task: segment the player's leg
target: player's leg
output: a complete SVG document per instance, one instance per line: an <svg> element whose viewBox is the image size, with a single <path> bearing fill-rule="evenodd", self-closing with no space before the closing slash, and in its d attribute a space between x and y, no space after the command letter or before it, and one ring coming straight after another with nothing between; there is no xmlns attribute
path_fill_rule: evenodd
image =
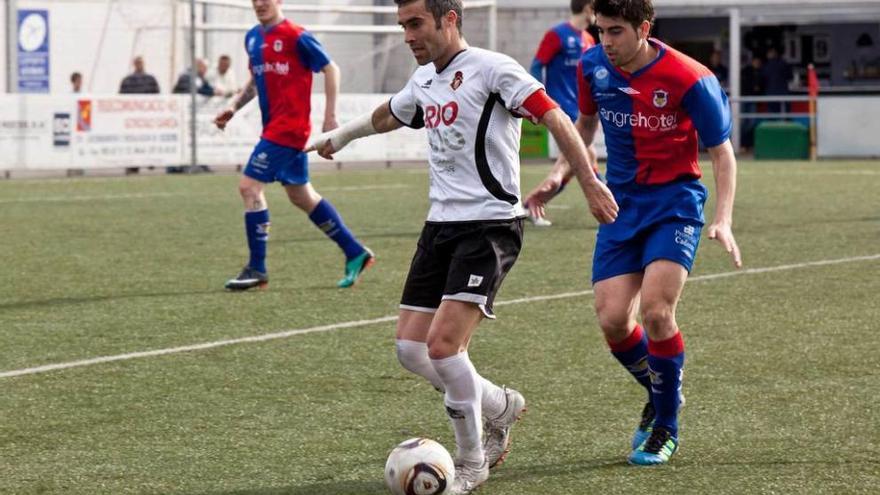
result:
<svg viewBox="0 0 880 495"><path fill-rule="evenodd" d="M642 273L631 273L617 276L597 282L594 286L596 312L599 324L611 352L614 357L646 391L646 401L643 407L640 419L631 440L633 450L646 439L650 433L655 414L651 398L651 387L648 369L648 342L647 335L637 321L636 317L639 307L639 292L643 277Z"/></svg>
<svg viewBox="0 0 880 495"><path fill-rule="evenodd" d="M681 402L682 375L685 356L683 342L675 317L676 307L687 276L687 269L677 262L662 259L650 263L646 268L642 288L641 314L648 336L648 365L650 370L652 386L652 401L656 414L652 434L629 456L630 463L644 465L665 463L678 448L678 415Z"/></svg>
<svg viewBox="0 0 880 495"><path fill-rule="evenodd" d="M291 158L290 162L279 175L280 179L291 202L298 208L307 214L312 223L321 230L341 248L346 258L344 277L336 285L342 288L346 288L354 285L364 270L372 265L374 261L374 254L359 242L345 224L334 206L316 192L309 181L307 162L307 154L297 151Z"/></svg>
<svg viewBox="0 0 880 495"><path fill-rule="evenodd" d="M274 180L271 174L267 174L258 166L268 160L268 153L265 142L261 141L255 149L240 179L238 189L244 204L245 211L244 218L246 237L250 254L249 261L238 276L226 282L225 287L230 290L245 290L256 287L263 288L268 284L267 268L265 263L270 224L270 215L264 193L265 184Z"/></svg>
<svg viewBox="0 0 880 495"><path fill-rule="evenodd" d="M456 445L456 478L452 487L452 493L468 493L486 480L490 473L482 442L482 380L470 360L467 350L470 338L484 316L478 304L455 300L444 300L435 315L428 333L427 347L431 362L445 389L444 403L455 433Z"/></svg>
<svg viewBox="0 0 880 495"><path fill-rule="evenodd" d="M451 246L443 241L442 227L435 225L426 225L421 234L404 287L400 308L400 316L397 323L396 346L398 360L405 369L424 378L438 391L445 394L445 388L429 357L427 343L428 333L435 314L441 302L451 262ZM500 416L504 412L507 401L504 390L480 376L482 393L481 408L483 417L494 418Z"/></svg>
<svg viewBox="0 0 880 495"><path fill-rule="evenodd" d="M475 307L484 318L495 319L492 308L495 297L506 275L513 266L522 246L522 220L513 220L452 227L449 228L448 236L454 244L452 258L443 295L444 304L454 301L467 305L472 311ZM500 387L488 380L479 378L483 398L482 411L485 417L484 430L485 436L482 446L488 466L495 466L503 461L509 449L511 428L525 410L525 400L520 393L513 389ZM456 344L467 346L467 339L458 338L452 331L434 333L440 319L439 311L432 325L428 342L432 359L439 353L453 352ZM493 412L489 406L489 402L499 409ZM447 396L450 391L447 383ZM473 323L479 319L465 322Z"/></svg>

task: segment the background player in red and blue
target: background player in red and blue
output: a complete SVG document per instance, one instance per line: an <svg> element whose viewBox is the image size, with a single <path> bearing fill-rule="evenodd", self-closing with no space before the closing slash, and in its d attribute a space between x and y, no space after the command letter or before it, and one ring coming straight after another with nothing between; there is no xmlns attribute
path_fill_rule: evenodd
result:
<svg viewBox="0 0 880 495"><path fill-rule="evenodd" d="M578 116L577 75L577 67L583 53L595 44L595 40L586 30L594 23L593 0L572 0L570 4L571 16L569 20L556 25L546 32L540 43L530 68L530 72L536 79L544 84L548 95L558 103L563 111L575 122ZM530 216L530 220L537 226L552 226L551 222L544 217ZM598 171L596 164L596 153L593 146L589 146L587 150L594 170ZM564 188L565 182L556 193L559 194ZM565 158L560 154L559 161Z"/></svg>
<svg viewBox="0 0 880 495"><path fill-rule="evenodd" d="M576 125L589 145L601 120L608 150L607 183L621 208L615 222L599 227L593 262L593 280L598 320L615 358L645 387L649 399L643 411L642 421L633 438L629 463L642 465L666 463L679 445L678 421L684 345L675 316L676 307L695 256L704 222L703 209L708 190L699 182L698 136L708 148L713 166L717 198L714 218L707 228L707 238L718 240L739 268L743 261L731 230L736 178L736 160L729 138L731 122L728 100L715 76L705 66L649 36L653 18L652 0L595 0L601 46L584 53L579 71L580 115ZM546 180L527 199L532 208L542 208L570 170L556 166ZM639 312L644 328L636 322Z"/></svg>
<svg viewBox="0 0 880 495"><path fill-rule="evenodd" d="M344 277L336 284L340 287L352 287L362 272L373 263L373 253L356 240L330 202L320 196L309 182L307 154L302 152L311 133L310 121L312 73L323 72L325 80L326 107L323 130L327 131L337 127L335 111L340 79L339 70L316 39L302 27L284 18L281 9L281 0L251 0L259 24L249 31L245 38L245 47L249 57L250 81L230 107L217 115L214 123L222 130L236 112L258 94L263 124L263 133L248 162L239 183L239 191L245 206L245 225L250 255L249 261L239 275L226 283L226 289L245 290L255 287L263 287L269 282L265 262L270 220L264 190L266 184L278 181L283 185L291 202L308 215L309 219L342 249L346 257Z"/></svg>

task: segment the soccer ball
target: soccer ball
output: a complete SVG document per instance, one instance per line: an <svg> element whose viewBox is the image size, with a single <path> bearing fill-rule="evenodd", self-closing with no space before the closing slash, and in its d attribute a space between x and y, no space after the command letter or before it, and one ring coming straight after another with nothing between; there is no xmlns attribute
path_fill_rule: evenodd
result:
<svg viewBox="0 0 880 495"><path fill-rule="evenodd" d="M449 453L442 445L435 441L423 438L412 438L401 443L392 450L387 460L385 468L385 482L394 495L439 495L446 494L454 479L454 463Z"/></svg>

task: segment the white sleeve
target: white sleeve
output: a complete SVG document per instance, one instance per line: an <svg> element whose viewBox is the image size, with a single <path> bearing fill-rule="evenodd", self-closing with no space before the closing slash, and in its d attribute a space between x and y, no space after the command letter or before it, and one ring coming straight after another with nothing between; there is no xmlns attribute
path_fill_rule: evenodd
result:
<svg viewBox="0 0 880 495"><path fill-rule="evenodd" d="M414 96L413 91L414 80L412 77L403 89L391 98L389 105L392 116L402 124L410 128L419 129L424 127L423 112Z"/></svg>
<svg viewBox="0 0 880 495"><path fill-rule="evenodd" d="M499 94L504 102L507 109L514 112L518 111L528 97L537 91L545 87L531 75L515 60L507 56L500 56L490 64L488 82L490 91Z"/></svg>

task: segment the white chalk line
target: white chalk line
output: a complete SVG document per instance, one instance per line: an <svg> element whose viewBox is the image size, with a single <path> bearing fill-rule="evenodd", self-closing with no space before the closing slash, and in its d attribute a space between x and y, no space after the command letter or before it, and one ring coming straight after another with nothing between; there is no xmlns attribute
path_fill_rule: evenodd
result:
<svg viewBox="0 0 880 495"><path fill-rule="evenodd" d="M333 331L343 329L361 327L398 321L397 315L372 319L352 321L246 337L170 348L108 356L0 372L0 378L8 378L100 364L204 350L234 345L263 342L287 338L300 335ZM708 281L744 275L762 274L806 268L859 262L880 260L880 254L843 258L747 269L690 277L687 282ZM549 295L526 297L496 302L495 306L503 306L588 296L593 294L593 289Z"/></svg>
<svg viewBox="0 0 880 495"><path fill-rule="evenodd" d="M153 193L135 193L90 195L33 197L0 199L0 204L29 203L66 202L80 202L103 201L160 198L178 196L192 196L199 195L198 193L186 192L173 193L167 192L157 192ZM362 185L354 186L321 187L319 191L336 192L352 192L397 189L405 189L412 186L404 184L396 183L392 184Z"/></svg>

